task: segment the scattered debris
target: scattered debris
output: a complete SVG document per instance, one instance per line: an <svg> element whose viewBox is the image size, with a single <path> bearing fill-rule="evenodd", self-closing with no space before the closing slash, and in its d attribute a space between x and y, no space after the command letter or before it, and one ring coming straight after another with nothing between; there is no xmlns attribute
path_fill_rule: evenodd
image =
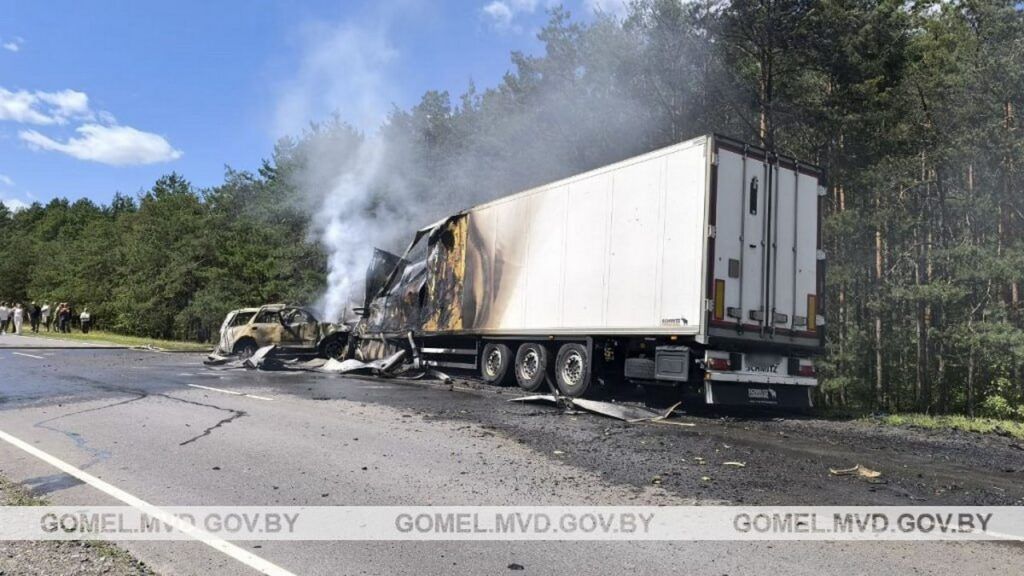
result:
<svg viewBox="0 0 1024 576"><path fill-rule="evenodd" d="M508 570L520 571L526 569L523 565L515 563L512 563L508 565Z"/></svg>
<svg viewBox="0 0 1024 576"><path fill-rule="evenodd" d="M881 476L881 472L875 471L857 464L853 467L846 469L840 469L830 468L829 470L831 474L837 476L856 475L860 477L871 479L877 478Z"/></svg>
<svg viewBox="0 0 1024 576"><path fill-rule="evenodd" d="M739 468L745 468L746 466L747 465L743 462L734 461L730 461L728 462L724 462L723 465L726 466L731 466Z"/></svg>
<svg viewBox="0 0 1024 576"><path fill-rule="evenodd" d="M389 375L395 372L396 367L406 355L405 350L400 350L386 358L369 362L364 362L354 359L349 359L342 361L331 359L318 368L312 368L313 371L331 373L348 374L362 372L366 372L378 375ZM303 366L296 369L308 369Z"/></svg>
<svg viewBox="0 0 1024 576"><path fill-rule="evenodd" d="M579 409L597 414L606 416L630 423L647 422L656 422L689 426L694 424L687 423L666 421L680 404L676 404L663 413L638 406L577 398L551 394L542 394L514 398L508 401L513 402L546 403L560 407L568 414L574 413L574 409Z"/></svg>
<svg viewBox="0 0 1024 576"><path fill-rule="evenodd" d="M269 345L258 349L250 356L243 361L242 364L245 368L261 369L271 353L276 349L276 345Z"/></svg>

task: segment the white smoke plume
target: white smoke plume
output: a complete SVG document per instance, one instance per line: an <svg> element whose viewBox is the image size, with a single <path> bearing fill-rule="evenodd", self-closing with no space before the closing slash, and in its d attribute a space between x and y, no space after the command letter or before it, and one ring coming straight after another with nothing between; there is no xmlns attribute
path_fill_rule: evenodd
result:
<svg viewBox="0 0 1024 576"><path fill-rule="evenodd" d="M297 77L282 97L278 112L278 129L294 134L314 118L334 118L304 131L291 156L298 159L289 177L309 198L314 233L328 255L328 287L320 306L324 319L336 320L349 311L348 304L362 299L365 273L375 246L400 254L418 229L452 213L508 193L627 157L648 146L652 117L613 75L616 66L596 66L593 74L608 74L592 82L597 88L588 93L570 80L533 90L526 107L498 90L466 97L460 110L448 110L446 99L436 93L410 112L394 110L386 119L382 105L396 100L388 80L401 56L389 40L388 18L377 18L375 22L316 28ZM487 115L485 126L452 137L441 145L425 145L425 139L446 137L433 132L437 114L472 116L475 110Z"/></svg>

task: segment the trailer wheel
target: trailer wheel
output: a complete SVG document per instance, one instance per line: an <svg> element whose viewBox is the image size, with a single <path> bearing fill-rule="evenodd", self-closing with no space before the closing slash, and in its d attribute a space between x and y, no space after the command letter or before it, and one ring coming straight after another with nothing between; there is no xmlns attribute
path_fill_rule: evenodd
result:
<svg viewBox="0 0 1024 576"><path fill-rule="evenodd" d="M515 374L518 385L525 391L534 392L540 389L546 380L548 363L548 351L543 345L532 343L523 343L518 349L515 361Z"/></svg>
<svg viewBox="0 0 1024 576"><path fill-rule="evenodd" d="M555 364L555 376L557 385L562 394L571 397L581 397L586 394L592 383L592 372L590 356L586 347L576 343L566 343L560 348Z"/></svg>
<svg viewBox="0 0 1024 576"><path fill-rule="evenodd" d="M504 386L510 383L512 373L513 355L509 346L503 343L489 342L484 346L481 358L481 376L486 383L494 385Z"/></svg>

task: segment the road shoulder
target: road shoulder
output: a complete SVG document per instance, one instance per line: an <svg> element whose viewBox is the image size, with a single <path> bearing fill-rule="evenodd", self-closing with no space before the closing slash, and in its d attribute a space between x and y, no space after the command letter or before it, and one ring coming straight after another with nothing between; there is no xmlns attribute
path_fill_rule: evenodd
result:
<svg viewBox="0 0 1024 576"><path fill-rule="evenodd" d="M56 574L73 574L78 576L152 576L156 573L125 551L110 543L73 541L0 541L0 575L6 574L26 576L50 576ZM45 501L34 497L22 487L0 477L0 506L31 506L46 505Z"/></svg>

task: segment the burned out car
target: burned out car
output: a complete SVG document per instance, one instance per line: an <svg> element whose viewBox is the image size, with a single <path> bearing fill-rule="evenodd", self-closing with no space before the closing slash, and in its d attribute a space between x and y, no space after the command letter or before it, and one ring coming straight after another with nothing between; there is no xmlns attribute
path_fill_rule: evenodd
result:
<svg viewBox="0 0 1024 576"><path fill-rule="evenodd" d="M256 350L264 346L275 345L282 351L305 353L315 353L326 358L338 358L343 354L348 338L348 328L343 325L319 322L311 311L305 308L283 304L270 304L259 307L234 310L227 315L221 327L220 338L216 352L225 355L233 354L245 357L251 356Z"/></svg>

